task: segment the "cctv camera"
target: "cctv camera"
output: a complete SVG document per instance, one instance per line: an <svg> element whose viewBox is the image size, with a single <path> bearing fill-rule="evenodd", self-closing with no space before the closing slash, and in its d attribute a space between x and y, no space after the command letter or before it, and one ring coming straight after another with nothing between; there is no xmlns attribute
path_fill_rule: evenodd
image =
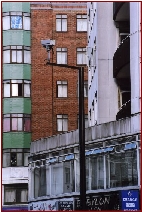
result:
<svg viewBox="0 0 142 212"><path fill-rule="evenodd" d="M46 40L41 40L41 43L44 48L51 49L53 45L54 47L55 43L55 40L51 40L50 39Z"/></svg>

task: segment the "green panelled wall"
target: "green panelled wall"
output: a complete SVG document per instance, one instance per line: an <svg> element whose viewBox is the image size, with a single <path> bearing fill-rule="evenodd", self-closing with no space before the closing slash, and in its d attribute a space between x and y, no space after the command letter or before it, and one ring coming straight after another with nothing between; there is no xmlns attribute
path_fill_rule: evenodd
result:
<svg viewBox="0 0 142 212"><path fill-rule="evenodd" d="M3 149L8 148L30 148L31 138L31 133L23 132L5 132L7 133L3 133ZM21 113L30 114L31 114L31 98L22 98L19 97L15 98L3 98L3 114ZM3 64L3 80L18 79L31 80L31 65L29 64ZM10 29L12 30L7 30L3 31L3 46L16 45L27 46L31 46L31 31L20 30L18 29L14 30ZM25 12L30 13L30 2L3 2L2 5L2 12Z"/></svg>
<svg viewBox="0 0 142 212"><path fill-rule="evenodd" d="M31 37L31 33L30 31L18 30L6 30L8 31L3 31L3 46L14 45L18 45L31 46L31 42L30 37Z"/></svg>
<svg viewBox="0 0 142 212"><path fill-rule="evenodd" d="M3 64L3 80L10 79L20 79L31 80L31 65L27 64Z"/></svg>
<svg viewBox="0 0 142 212"><path fill-rule="evenodd" d="M31 99L29 98L4 98L3 101L3 114L16 113L22 113L31 114Z"/></svg>
<svg viewBox="0 0 142 212"><path fill-rule="evenodd" d="M8 12L13 11L11 12L15 11L16 13L16 11L20 12L23 11L21 12L26 12L30 13L30 2L3 2L2 5L2 11L4 12Z"/></svg>
<svg viewBox="0 0 142 212"><path fill-rule="evenodd" d="M30 148L31 137L31 133L19 132L6 132L8 133L3 133L3 149L8 148Z"/></svg>

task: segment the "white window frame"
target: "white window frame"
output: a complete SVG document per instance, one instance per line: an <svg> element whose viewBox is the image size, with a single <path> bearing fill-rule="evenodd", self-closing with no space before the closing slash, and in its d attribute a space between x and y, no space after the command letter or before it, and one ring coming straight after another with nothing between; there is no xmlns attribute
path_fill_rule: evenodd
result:
<svg viewBox="0 0 142 212"><path fill-rule="evenodd" d="M57 62L57 64L67 64L67 48L56 48Z"/></svg>
<svg viewBox="0 0 142 212"><path fill-rule="evenodd" d="M86 61L87 61L86 58L86 48L82 47L78 47L80 48L77 48L76 52L77 56L77 65L86 65L87 64Z"/></svg>
<svg viewBox="0 0 142 212"><path fill-rule="evenodd" d="M67 88L68 84L67 86L67 81L65 81L61 80L63 81L57 81L57 97L60 98L58 97L63 98L67 97Z"/></svg>
<svg viewBox="0 0 142 212"><path fill-rule="evenodd" d="M87 15L85 14L78 14L76 17L76 28L77 32L87 32Z"/></svg>
<svg viewBox="0 0 142 212"><path fill-rule="evenodd" d="M31 95L31 81L29 80L3 80L3 97L23 97L27 98L25 97L29 98Z"/></svg>
<svg viewBox="0 0 142 212"><path fill-rule="evenodd" d="M67 15L63 14L60 14L56 15L56 31L59 32L66 32L67 30Z"/></svg>
<svg viewBox="0 0 142 212"><path fill-rule="evenodd" d="M15 64L31 64L31 48L28 46L4 46L3 49L3 63L10 64L8 63Z"/></svg>
<svg viewBox="0 0 142 212"><path fill-rule="evenodd" d="M60 132L67 132L68 130L68 115L64 114L59 114L61 115L57 115L57 131Z"/></svg>

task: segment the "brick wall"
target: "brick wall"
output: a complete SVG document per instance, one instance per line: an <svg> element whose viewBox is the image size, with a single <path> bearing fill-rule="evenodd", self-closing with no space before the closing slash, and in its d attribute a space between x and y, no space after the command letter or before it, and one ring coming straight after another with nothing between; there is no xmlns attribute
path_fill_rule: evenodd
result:
<svg viewBox="0 0 142 212"><path fill-rule="evenodd" d="M76 14L86 13L86 10L84 9L78 11L74 9L72 10L66 10L67 6L58 6L52 4L52 9L43 9L51 6L51 5L42 4L40 5L35 3L34 5L31 5L31 18L32 40L32 85L31 83L32 93L31 97L32 99L32 140L39 139L39 138L54 135L58 133L56 130L56 114L68 114L68 130L73 130L77 128L78 101L77 92L77 88L78 74L77 70L67 69L68 68L54 67L45 65L47 61L44 61L47 57L46 49L42 47L41 42L42 39L50 39L55 40L55 44L54 49L53 56L51 52L51 62L56 62L56 48L63 47L68 49L68 65L76 66L76 47L87 47L87 33L81 32L76 33ZM68 80L68 98L56 98L56 80ZM61 32L56 32L56 14L67 14L68 20L68 31L63 33ZM88 110L87 108L88 100L89 99L85 98L85 113L86 115ZM87 81L87 66L85 69L85 78Z"/></svg>

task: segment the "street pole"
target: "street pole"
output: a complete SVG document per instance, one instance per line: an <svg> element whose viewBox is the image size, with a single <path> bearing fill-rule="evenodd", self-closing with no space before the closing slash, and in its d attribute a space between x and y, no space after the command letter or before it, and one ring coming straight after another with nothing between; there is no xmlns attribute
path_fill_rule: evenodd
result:
<svg viewBox="0 0 142 212"><path fill-rule="evenodd" d="M80 210L86 210L86 171L85 151L85 130L84 113L84 67L79 67L79 144L80 162Z"/></svg>
<svg viewBox="0 0 142 212"><path fill-rule="evenodd" d="M46 65L56 66L60 67L64 67L73 69L77 69L79 72L78 77L79 75L79 146L80 164L80 210L85 211L86 209L86 169L85 152L85 127L84 110L84 67L71 66L64 64L60 64L47 62Z"/></svg>

